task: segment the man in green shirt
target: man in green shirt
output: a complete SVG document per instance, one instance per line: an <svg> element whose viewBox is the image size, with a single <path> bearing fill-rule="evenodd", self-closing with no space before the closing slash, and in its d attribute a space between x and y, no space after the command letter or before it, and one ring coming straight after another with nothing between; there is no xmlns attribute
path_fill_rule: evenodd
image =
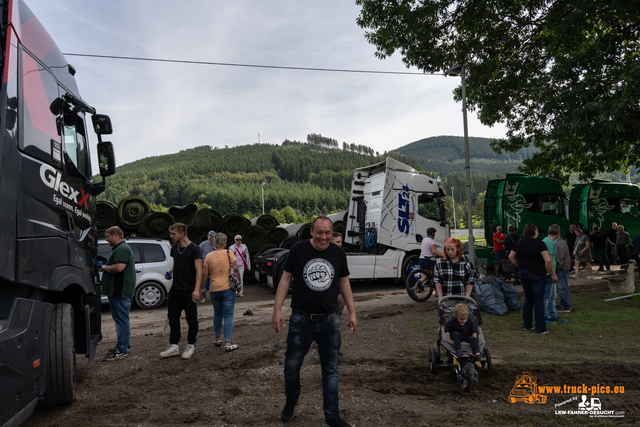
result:
<svg viewBox="0 0 640 427"><path fill-rule="evenodd" d="M131 305L131 299L134 295L136 281L134 255L129 245L125 242L122 230L116 225L106 230L105 237L112 249L105 265L101 268L102 274L102 294L109 297L109 308L116 327L117 339L116 346L108 351L105 360L111 361L127 357L130 346L130 333L129 312Z"/></svg>

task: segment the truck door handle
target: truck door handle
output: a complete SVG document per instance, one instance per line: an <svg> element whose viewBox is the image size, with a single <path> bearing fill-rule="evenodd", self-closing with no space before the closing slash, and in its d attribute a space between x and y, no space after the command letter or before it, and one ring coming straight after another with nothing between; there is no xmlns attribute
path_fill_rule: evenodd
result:
<svg viewBox="0 0 640 427"><path fill-rule="evenodd" d="M135 271L136 273L140 273L143 271L141 270L136 269Z"/></svg>

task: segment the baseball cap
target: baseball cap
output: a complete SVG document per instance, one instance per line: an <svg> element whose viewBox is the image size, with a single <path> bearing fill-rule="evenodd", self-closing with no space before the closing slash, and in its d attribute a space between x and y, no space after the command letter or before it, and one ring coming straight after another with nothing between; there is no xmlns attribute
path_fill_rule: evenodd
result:
<svg viewBox="0 0 640 427"><path fill-rule="evenodd" d="M215 237L216 235L217 234L213 231L209 231L208 233L208 237Z"/></svg>

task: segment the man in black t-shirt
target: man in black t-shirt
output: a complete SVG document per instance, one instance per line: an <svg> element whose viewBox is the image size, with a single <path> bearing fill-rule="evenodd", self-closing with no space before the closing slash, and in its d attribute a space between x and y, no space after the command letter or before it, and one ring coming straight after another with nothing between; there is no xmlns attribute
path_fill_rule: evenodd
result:
<svg viewBox="0 0 640 427"><path fill-rule="evenodd" d="M345 251L331 241L333 228L331 221L326 217L321 216L315 219L311 228L312 239L296 243L289 252L277 290L272 321L274 329L277 333L285 323L281 309L293 278L291 303L292 313L290 319L284 370L286 403L280 417L282 422L288 422L294 417L294 409L298 402L300 394L300 368L313 340L317 343L322 369L323 397L323 407L326 426L350 426L340 415L339 406L337 362L341 343L337 296L341 293L349 312L349 326L354 334L357 322L349 278L349 273Z"/></svg>
<svg viewBox="0 0 640 427"><path fill-rule="evenodd" d="M617 257L617 249L616 245L617 235L617 222L612 222L612 228L607 231L608 245L607 249L609 254L610 252L610 260L611 264L618 264Z"/></svg>
<svg viewBox="0 0 640 427"><path fill-rule="evenodd" d="M594 225L593 228L593 233L590 238L591 244L598 263L599 267L597 271L604 271L603 260L607 270L610 270L610 263L607 254L607 243L608 239L607 235L600 231L598 226Z"/></svg>
<svg viewBox="0 0 640 427"><path fill-rule="evenodd" d="M181 337L180 328L180 317L183 310L188 324L188 346L181 356L184 359L191 358L195 350L196 338L198 331L197 306L196 302L200 297L200 292L202 268L202 256L200 247L189 240L187 236L187 228L185 224L176 223L169 227L170 237L174 244L171 249L171 255L174 261L173 267L171 271L173 279L172 286L168 296L168 319L170 327L170 346L164 351L159 354L162 359L180 354L178 343Z"/></svg>

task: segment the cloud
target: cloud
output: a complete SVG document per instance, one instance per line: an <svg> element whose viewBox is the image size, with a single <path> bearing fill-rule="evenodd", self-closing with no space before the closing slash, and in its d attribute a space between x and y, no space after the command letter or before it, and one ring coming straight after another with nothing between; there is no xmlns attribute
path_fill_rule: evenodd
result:
<svg viewBox="0 0 640 427"><path fill-rule="evenodd" d="M438 135L463 135L461 105L453 101L452 90L461 83L458 79L439 76L383 75L143 62L123 60L67 57L78 71L76 76L82 97L100 112L111 116L114 128L113 140L119 165L152 155L167 154L198 145L232 146L257 142L259 133L261 142L279 144L285 139L306 140L307 133L319 133L345 142L367 145L380 152L388 151L426 137ZM302 2L291 0L260 1L256 0L215 1L117 0L106 2L68 1L61 5L49 0L28 0L28 4L48 30L63 52L302 67L408 71L397 54L381 62L374 55L375 49L364 39L364 31L354 23L360 9L354 4L340 0ZM482 127L473 114L469 114L469 134L474 136L502 137L505 129Z"/></svg>

